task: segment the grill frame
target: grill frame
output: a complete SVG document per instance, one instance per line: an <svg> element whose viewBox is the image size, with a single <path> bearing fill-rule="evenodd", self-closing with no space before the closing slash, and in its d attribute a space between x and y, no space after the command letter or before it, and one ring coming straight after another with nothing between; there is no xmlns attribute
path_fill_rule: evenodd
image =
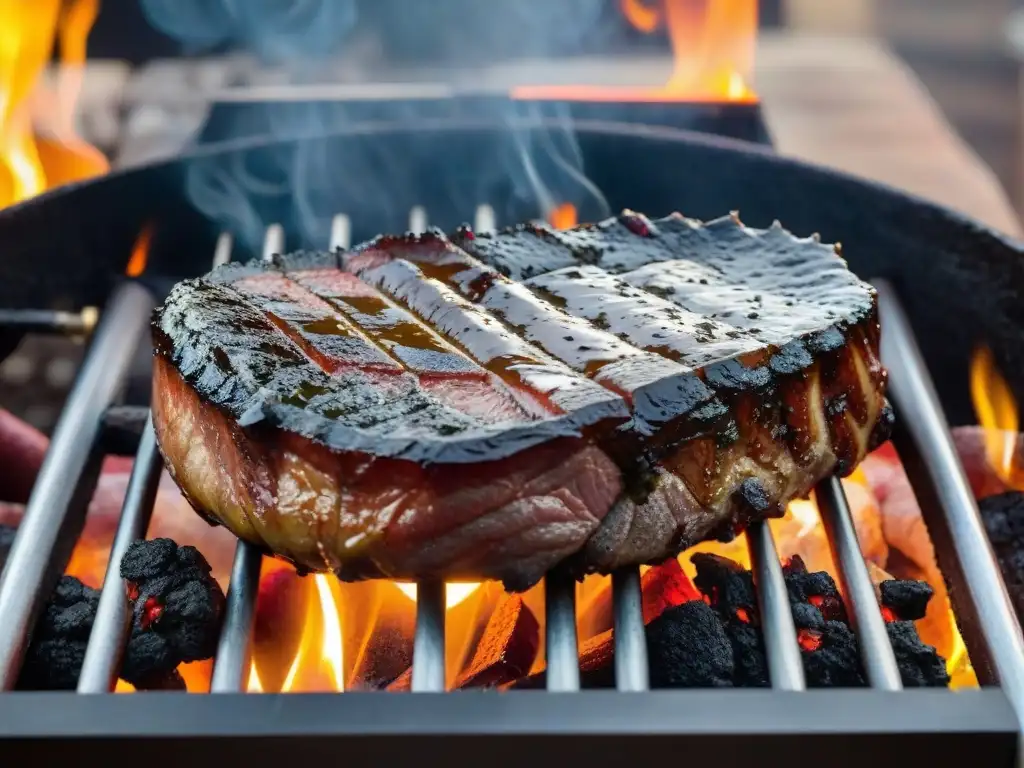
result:
<svg viewBox="0 0 1024 768"><path fill-rule="evenodd" d="M926 519L936 541L940 564L952 584L956 614L969 617L964 636L982 683L1003 685L974 692L902 691L880 613L838 480L819 485L823 516L858 626L871 690L805 691L798 651L770 530L762 524L751 528L752 561L765 623L766 652L774 690L648 691L637 570L614 573L617 693L580 691L573 622L566 620L572 601L571 583L547 583L549 660L548 690L557 697L526 693L401 696L383 694L230 696L245 685L251 631L261 555L254 547L240 543L233 568L225 622L211 687L218 697L190 697L180 694L97 695L0 693L0 743L34 756L75 745L77 757L92 749L108 758L122 749L157 748L161 757L224 754L265 762L277 743L312 757L340 747L406 759L418 758L438 737L488 737L488 759L503 764L568 741L591 753L600 765L625 747L631 759L655 759L668 741L684 743L689 757L747 753L761 765L792 764L795 734L805 750L822 740L834 749L832 765L861 764L867 758L886 766L906 759L892 748L914 748L917 756L943 766L960 760L956 747L969 748L992 766L1019 759L1024 689L1024 644L962 471L952 450L947 426L893 288L878 282L883 323L883 358L893 372L892 394L898 414L913 414L907 430L897 433L898 447L919 498L928 500ZM81 499L92 495L105 410L128 363L112 365L109 350L133 346L154 302L135 282L119 286L101 319L88 356L62 418L10 556L0 586L0 691L13 687L27 628L42 604L45 586L57 579L85 519ZM95 694L111 690L124 638L124 598L113 555L147 527L160 466L150 424L140 442L107 579L78 692ZM414 655L413 691L428 692L444 688L443 590L420 583ZM284 230L275 224L265 233L264 255L284 250ZM335 218L331 245L344 245L350 229L347 217ZM232 245L230 235L218 238L213 263L229 261ZM64 491L54 494L55 478L63 481ZM421 208L414 224L425 225Z"/></svg>
<svg viewBox="0 0 1024 768"><path fill-rule="evenodd" d="M829 767L863 766L865 759L882 768L906 766L908 751L931 766L962 766L966 754L985 766L1015 766L1018 734L1016 717L1006 697L996 689L959 693L921 690L892 693L869 690L816 690L797 693L739 689L726 691L579 692L570 694L461 692L457 694L224 694L207 696L171 693L84 696L25 693L0 697L0 742L6 756L28 759L139 759L140 749L148 754L146 765L179 765L184 758L205 766L229 760L258 766L314 758L341 758L356 765L421 760L425 754L443 755L446 766L479 766L482 758L495 766L521 766L524 760L586 760L588 765L622 765L624 761L657 761L682 748L688 759L721 759L761 766L792 766L795 758L829 755Z"/></svg>

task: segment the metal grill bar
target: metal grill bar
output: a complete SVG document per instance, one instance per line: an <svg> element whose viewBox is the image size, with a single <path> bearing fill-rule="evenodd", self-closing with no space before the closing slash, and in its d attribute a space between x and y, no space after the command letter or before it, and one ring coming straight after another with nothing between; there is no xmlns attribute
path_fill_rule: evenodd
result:
<svg viewBox="0 0 1024 768"><path fill-rule="evenodd" d="M815 490L815 498L839 574L851 621L856 631L861 658L869 684L878 689L896 691L902 688L900 674L870 576L861 551L847 500L839 478L831 477L819 483Z"/></svg>
<svg viewBox="0 0 1024 768"><path fill-rule="evenodd" d="M417 585L417 607L412 666L411 691L416 692L440 692L445 690L445 635L446 589L444 582L439 580L421 580Z"/></svg>
<svg viewBox="0 0 1024 768"><path fill-rule="evenodd" d="M580 687L580 676L575 611L575 582L569 575L559 572L545 576L546 688L550 691L567 692L578 691Z"/></svg>
<svg viewBox="0 0 1024 768"><path fill-rule="evenodd" d="M331 250L341 249L345 249L349 247L351 243L351 222L349 217L345 214L337 214L332 220L329 246Z"/></svg>
<svg viewBox="0 0 1024 768"><path fill-rule="evenodd" d="M485 204L481 204L476 209L473 228L476 233L490 232L496 229L496 219L494 210L492 206Z"/></svg>
<svg viewBox="0 0 1024 768"><path fill-rule="evenodd" d="M241 542L236 548L226 601L224 621L219 639L211 681L211 693L231 693L244 691L247 683L251 653L251 637L254 620L262 557L261 552L251 545Z"/></svg>
<svg viewBox="0 0 1024 768"><path fill-rule="evenodd" d="M1002 579L969 484L959 460L936 393L907 318L900 305L896 291L886 280L875 280L883 328L880 356L890 372L889 392L899 416L895 441L935 542L940 568L951 584L951 593L974 666L982 679L990 673L1001 686L1024 724L1024 644L1020 627Z"/></svg>
<svg viewBox="0 0 1024 768"><path fill-rule="evenodd" d="M614 657L616 688L621 691L646 691L649 687L649 673L645 629L643 622L640 576L638 568L623 568L612 575L614 629Z"/></svg>
<svg viewBox="0 0 1024 768"><path fill-rule="evenodd" d="M410 210L409 219L409 230L414 234L421 234L425 232L428 225L428 221L426 209L422 206L415 206Z"/></svg>
<svg viewBox="0 0 1024 768"><path fill-rule="evenodd" d="M233 236L228 232L222 232L218 237L215 248L212 266L214 268L227 264L230 260L233 247Z"/></svg>
<svg viewBox="0 0 1024 768"><path fill-rule="evenodd" d="M226 601L225 613L211 680L211 692L216 693L238 692L244 690L247 683L251 652L251 636L255 615L255 605L258 591L262 554L252 545L240 540L236 548ZM283 251L285 242L283 226L274 223L265 230L262 257L266 259ZM214 258L214 266L229 263L231 254L231 236L223 232L218 240Z"/></svg>
<svg viewBox="0 0 1024 768"><path fill-rule="evenodd" d="M765 523L757 523L748 530L748 545L757 594L763 636L770 680L772 687L780 690L799 691L806 689L804 672L787 590L776 546L770 527Z"/></svg>
<svg viewBox="0 0 1024 768"><path fill-rule="evenodd" d="M120 286L112 297L96 331L91 347L59 420L10 551L0 582L0 691L14 688L20 669L31 627L65 565L84 522L84 515L98 476L100 457L96 444L104 413L120 389L154 304L152 296L139 284L128 282Z"/></svg>
<svg viewBox="0 0 1024 768"><path fill-rule="evenodd" d="M122 656L130 629L129 605L120 574L120 563L132 541L145 537L151 518L163 465L158 451L151 418L148 418L139 443L123 504L116 534L111 548L99 602L77 687L79 693L109 693L116 684Z"/></svg>
<svg viewBox="0 0 1024 768"><path fill-rule="evenodd" d="M48 522L52 532L69 516L75 484L67 485L68 477L83 478L103 414L123 376L134 344L113 343L111 328L133 331L136 343L153 300L140 287L128 285L113 298L58 429L0 583L0 615L22 617L20 628L7 621L0 627L0 689L14 686L29 626L46 590L27 588L22 567L15 572L16 556L29 563L31 579L41 585L59 537L52 533L40 558L38 527ZM923 363L891 288L882 282L878 291L887 329L882 341L883 357L893 374L892 395L908 424L915 448L927 464L928 479L941 501L971 598L1001 683L1008 689L1019 714L1024 700L1024 644L985 537L971 492L964 478ZM131 541L146 534L162 469L150 420L139 445L78 689L82 692L107 692L113 687L127 632L127 607L119 577L120 560ZM840 481L831 477L818 485L816 496L858 638L870 686L885 691L901 690L899 672ZM777 550L768 524L752 525L748 538L772 688L800 692L806 687L796 633ZM244 691L249 668L251 639L262 554L244 541L237 547L211 688L214 693ZM639 569L627 568L612 574L616 688L621 691L643 691L650 688ZM547 689L553 691L579 691L580 677L575 618L575 586L570 577L556 572L545 579L547 667ZM412 691L444 691L446 587L442 580L425 580L418 583ZM330 248L349 248L352 222L341 213L332 219ZM276 223L265 231L263 258L284 251L285 230ZM219 236L212 265L228 263L233 245L230 233ZM473 223L482 231L494 228L494 212L489 206L479 206ZM427 226L427 211L418 205L410 211L410 230L423 233ZM85 420L88 444L61 435ZM62 460L48 481L43 478L48 465L57 463ZM36 497L55 497L55 503L44 505ZM135 299L125 298L123 292L134 290ZM15 613L3 601L14 602Z"/></svg>

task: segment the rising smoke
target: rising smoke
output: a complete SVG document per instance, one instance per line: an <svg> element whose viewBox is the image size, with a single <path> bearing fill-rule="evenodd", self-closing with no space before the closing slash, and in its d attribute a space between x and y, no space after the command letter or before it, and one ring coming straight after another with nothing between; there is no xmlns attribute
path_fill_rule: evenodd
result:
<svg viewBox="0 0 1024 768"><path fill-rule="evenodd" d="M558 204L571 201L587 219L608 215L608 207L599 190L588 180L567 107L556 104L529 104L498 98L474 100L473 119L501 127L478 146L459 135L427 130L431 123L420 103L388 104L387 122L405 124L406 129L384 140L364 126L376 117L365 106L322 97L316 100L263 102L230 112L217 128L217 141L259 136L267 140L259 151L232 152L192 162L187 173L187 192L192 203L217 226L229 230L255 254L267 225L278 221L289 233L289 247L325 247L335 213L349 213L356 239L381 231L405 229L411 205L425 206L430 222L446 228L471 219L478 203L496 204L498 224L507 224L526 217L543 216ZM240 50L265 65L276 67L292 85L324 81L332 63L354 45L361 19L371 6L354 0L140 0L152 25L180 41L187 52ZM385 6L392 7L395 24L441 46L437 67L459 59L458 38L496 40L504 33L499 25L516 27L509 34L524 35L523 50L534 56L570 53L593 33L607 4L602 0L519 0L502 4L507 12L496 21L493 0L403 0L399 3L379 0L371 7L379 24ZM431 199L417 199L415 190L430 190Z"/></svg>

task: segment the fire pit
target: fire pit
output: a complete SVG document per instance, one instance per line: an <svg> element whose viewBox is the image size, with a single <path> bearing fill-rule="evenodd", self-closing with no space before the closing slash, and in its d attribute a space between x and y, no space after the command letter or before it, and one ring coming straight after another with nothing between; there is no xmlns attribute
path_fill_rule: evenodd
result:
<svg viewBox="0 0 1024 768"><path fill-rule="evenodd" d="M968 749L984 765L1018 764L1024 730L1024 646L1014 608L1024 606L1024 512L1014 406L1024 392L1024 313L1017 295L1024 278L1022 247L950 211L871 184L773 155L750 81L757 4L747 0L703 4L621 1L619 11L637 31L664 27L678 56L666 87L559 85L525 76L514 89L471 79L451 87L341 87L330 79L301 88L253 82L220 94L196 147L180 158L65 186L0 211L5 270L0 285L0 359L30 330L91 339L89 349L50 441L0 415L0 456L22 475L0 502L0 749L20 762L95 759L167 764L312 759L410 763L429 751L451 765L517 765L539 759L603 764L663 760L668 749L692 759L775 765L826 759L830 766L904 764L907 750L932 766L959 765ZM847 479L828 478L778 519L756 524L732 542L706 542L665 563L574 581L558 570L522 595L507 595L496 583L342 583L326 575L306 576L197 518L164 472L150 417L149 315L174 282L225 263L297 249L345 248L380 232L471 224L477 232L537 218L563 229L626 209L710 219L738 210L746 227L769 228L777 218L796 235L839 242L852 270L877 286L897 431ZM51 22L78 52L96 8L83 2ZM983 425L1009 431L951 432L949 426L974 424L976 412Z"/></svg>
<svg viewBox="0 0 1024 768"><path fill-rule="evenodd" d="M502 765L543 755L596 761L660 759L665 748L681 747L697 759L721 759L722 750L761 765L784 765L813 752L836 765L902 763L904 748L939 766L959 762L956 749L969 749L987 764L1011 764L1018 750L1024 655L1017 625L942 412L955 423L973 422L966 373L975 343L983 338L1016 394L1024 390L1018 355L1024 319L1011 291L1024 269L1019 247L956 215L898 193L783 159L755 146L660 128L584 123L575 126L584 165L611 207L710 217L738 207L750 226L768 226L776 215L797 233L841 241L852 269L876 281L882 306L883 348L897 420L896 445L918 497L980 690L905 689L905 656L886 625L917 598L883 586L881 608L842 483L831 479L817 487L816 501L836 564L835 570L864 688L817 688L802 655L820 639L791 606L798 561L783 566L771 525L756 526L748 535L746 602L728 602L730 616L760 623L767 688L647 690L662 683L647 664L662 651L651 633L682 611L698 623L716 607L676 596L649 625L651 593L664 599L671 590L644 591L663 570L617 572L601 598L553 575L518 604L489 589L419 583L415 604L383 601L380 589L399 599L411 585L337 585L322 577L300 582L287 574L276 579L353 611L382 611L399 647L411 636L411 649L357 660L327 611L319 632L323 654L306 687L334 691L347 686L409 688L425 695L348 691L344 694L245 695L241 691L288 690L287 670L267 661L258 550L243 544L234 556L221 635L209 683L215 697L156 692L109 696L118 676L128 608L117 565L130 543L147 532L162 468L146 413L146 355L137 355L150 311L171 280L247 254L245 239L222 236L195 207L182 180L277 159L298 164L311 151L332 168L360 156L365 173L401 170L387 182L388 211L353 184L312 215L327 222L330 240L318 244L285 208L269 206L262 250L268 255L292 246L344 245L383 230L435 223L448 229L477 214L497 225L551 213L514 196L498 177L487 189L452 192L452 167L482 167L501 152L508 126L479 121L361 126L336 134L278 143L255 139L54 192L0 213L0 235L9 244L9 279L0 282L0 303L9 308L48 308L61 296L76 306L104 306L87 358L52 441L0 580L0 683L9 692L17 680L30 631L83 528L103 452L137 443L136 455L77 693L0 693L0 731L7 753L37 759L136 757L140 750L167 760L274 760L344 753L347 760L408 760L431 748L455 764L476 764L482 755ZM476 624L489 639L534 633L544 647L524 656L512 640L496 648L466 640L453 653L444 641L462 630L460 613L489 602L491 612ZM614 633L603 668L616 691L590 690L588 646L577 644L604 621ZM544 669L528 691L440 693L456 685L526 680ZM139 278L122 277L143 230L152 233ZM804 598L823 618L837 599L825 588ZM596 201L585 196L566 200L583 217ZM130 410L113 408L127 382ZM533 139L552 126L524 124ZM962 287L951 295L945 285L954 274ZM696 583L711 604L710 586L698 576Z"/></svg>

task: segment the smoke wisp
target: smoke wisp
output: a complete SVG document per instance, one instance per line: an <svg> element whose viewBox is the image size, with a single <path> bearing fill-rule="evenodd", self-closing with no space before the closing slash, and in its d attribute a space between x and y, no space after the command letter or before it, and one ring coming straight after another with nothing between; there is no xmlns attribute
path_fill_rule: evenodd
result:
<svg viewBox="0 0 1024 768"><path fill-rule="evenodd" d="M217 140L259 136L261 148L208 156L190 163L186 173L188 198L215 226L231 232L252 253L257 253L267 225L280 222L289 236L288 247L325 248L335 214L349 214L355 240L381 232L406 229L412 206L425 208L429 223L446 229L471 220L478 205L492 205L499 225L545 216L560 203L574 203L584 219L597 219L610 213L603 196L588 178L566 104L517 102L506 98L476 99L470 109L443 107L416 99L388 102L381 113L365 101L323 98L313 100L275 99L246 103L219 121ZM365 15L357 0L141 0L150 22L194 52L225 48L243 51L286 72L289 83L301 84L322 77L332 61L360 34L359 21ZM603 0L516 0L514 13L530 31L530 49L557 53L588 35L599 19ZM476 2L469 13L464 2L405 3L423 35L439 34L456 22L463 35L494 34L486 3ZM394 127L373 132L365 127L382 121ZM449 18L444 11L463 7L459 19Z"/></svg>

